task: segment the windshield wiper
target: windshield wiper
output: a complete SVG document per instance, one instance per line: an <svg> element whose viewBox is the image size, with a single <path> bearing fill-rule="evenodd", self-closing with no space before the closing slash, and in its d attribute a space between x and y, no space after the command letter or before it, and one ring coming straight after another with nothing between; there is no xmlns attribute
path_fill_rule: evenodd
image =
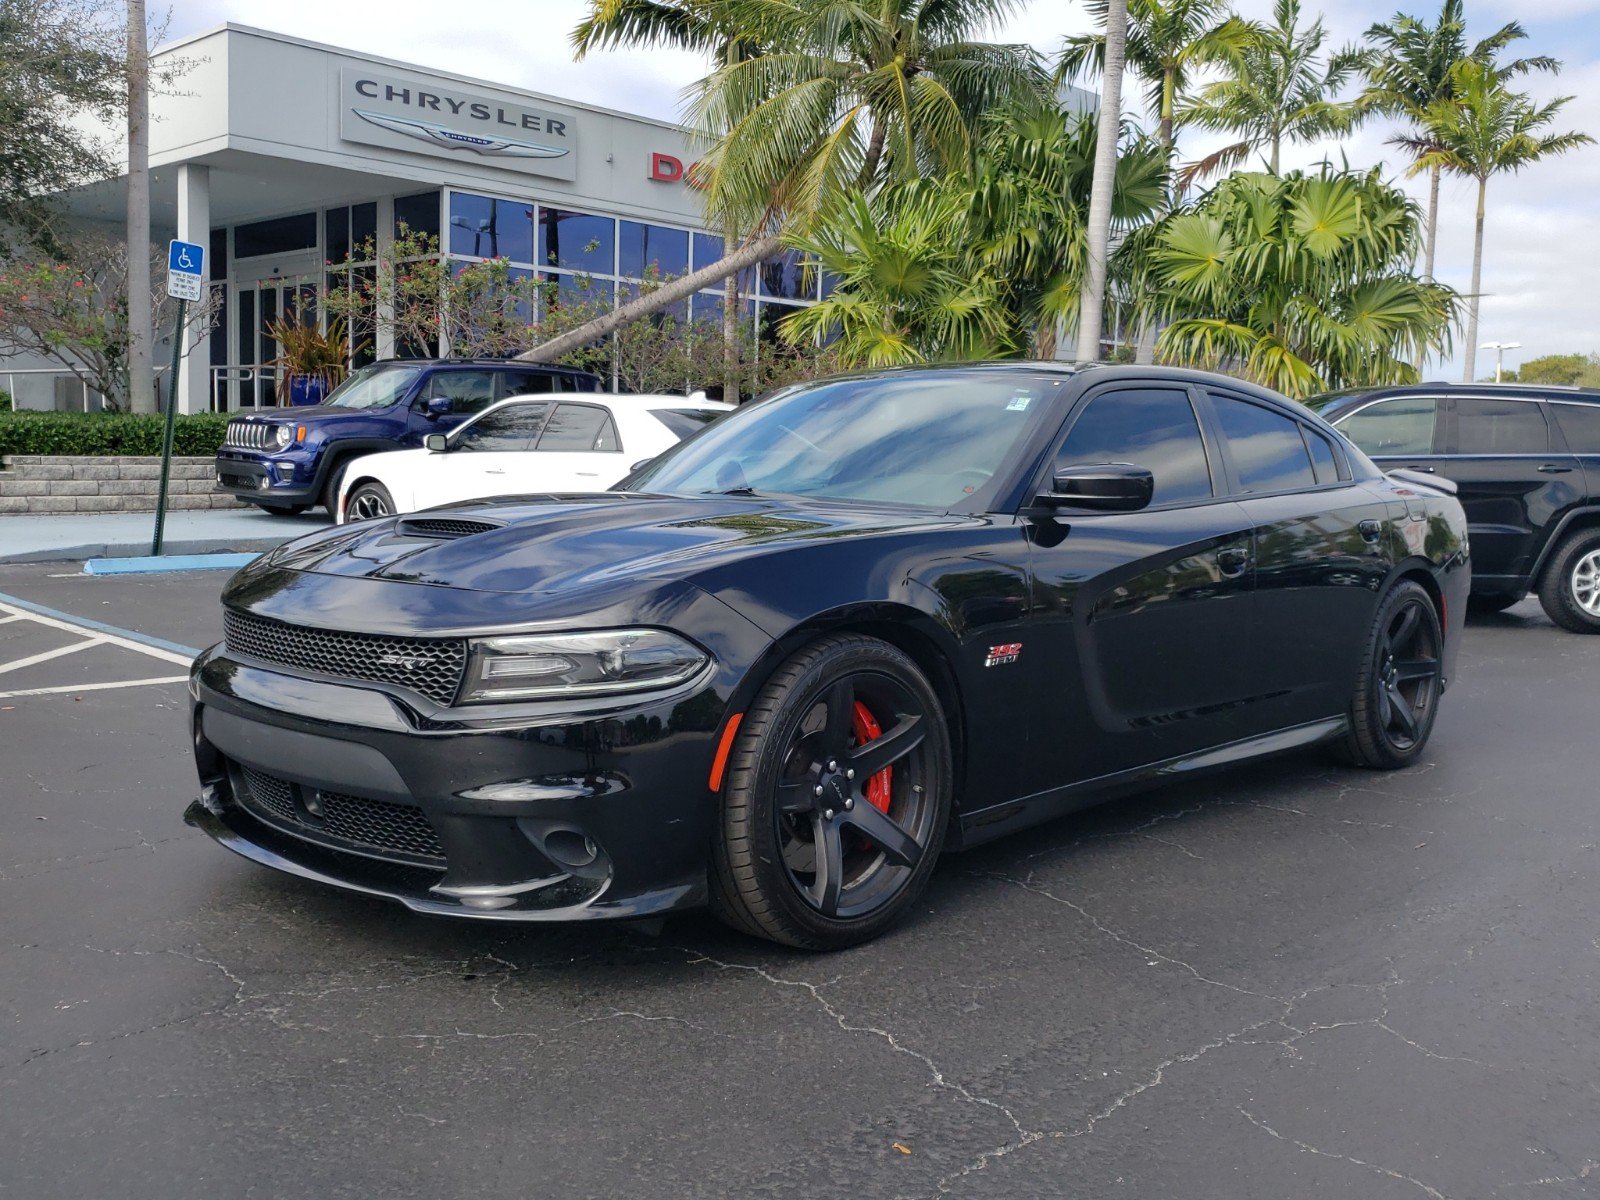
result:
<svg viewBox="0 0 1600 1200"><path fill-rule="evenodd" d="M752 487L746 485L725 489L710 489L704 490L699 494L706 495L737 496L757 496L761 495Z"/></svg>

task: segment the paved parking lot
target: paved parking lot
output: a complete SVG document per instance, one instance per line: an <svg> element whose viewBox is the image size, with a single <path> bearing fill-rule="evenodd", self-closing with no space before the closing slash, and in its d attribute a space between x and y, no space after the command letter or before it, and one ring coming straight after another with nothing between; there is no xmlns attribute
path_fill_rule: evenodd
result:
<svg viewBox="0 0 1600 1200"><path fill-rule="evenodd" d="M1600 1193L1600 737L1595 697L1600 641L1557 632L1532 602L1473 624L1426 763L1396 776L1335 769L1315 755L1290 758L1142 795L942 863L920 918L881 942L827 958L790 953L733 935L704 917L675 919L658 936L627 928L521 929L447 922L276 875L230 856L179 822L195 787L184 732L183 648L216 638L218 573L85 580L62 567L0 568L0 1192L21 1197L790 1196L1361 1198L1578 1196Z"/></svg>

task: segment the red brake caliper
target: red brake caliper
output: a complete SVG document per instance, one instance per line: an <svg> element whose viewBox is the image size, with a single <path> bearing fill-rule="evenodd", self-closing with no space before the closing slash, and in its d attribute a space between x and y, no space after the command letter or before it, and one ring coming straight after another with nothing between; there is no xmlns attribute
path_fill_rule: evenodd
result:
<svg viewBox="0 0 1600 1200"><path fill-rule="evenodd" d="M885 767L867 781L864 791L868 801L879 810L888 813L890 803L893 767ZM853 733L858 746L881 736L882 728L871 712L861 701L856 700L853 709Z"/></svg>

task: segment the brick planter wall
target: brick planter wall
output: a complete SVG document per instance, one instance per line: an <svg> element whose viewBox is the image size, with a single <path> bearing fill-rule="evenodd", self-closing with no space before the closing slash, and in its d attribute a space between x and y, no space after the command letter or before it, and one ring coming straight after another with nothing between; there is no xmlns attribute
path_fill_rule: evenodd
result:
<svg viewBox="0 0 1600 1200"><path fill-rule="evenodd" d="M8 456L0 460L0 514L36 514L132 512L155 511L160 472L160 458L103 456L87 457ZM168 510L230 508L238 504L231 496L215 492L215 460L210 457L174 457L168 489Z"/></svg>

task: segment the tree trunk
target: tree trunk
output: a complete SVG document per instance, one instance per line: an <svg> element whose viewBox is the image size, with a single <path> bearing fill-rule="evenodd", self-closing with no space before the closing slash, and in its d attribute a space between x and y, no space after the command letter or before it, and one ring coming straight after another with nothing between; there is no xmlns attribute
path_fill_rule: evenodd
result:
<svg viewBox="0 0 1600 1200"><path fill-rule="evenodd" d="M716 262L670 282L650 293L639 297L594 320L540 344L517 356L520 361L553 362L562 355L598 340L630 322L660 310L709 286L713 286L779 251L782 241L775 235L767 235L753 240Z"/></svg>
<svg viewBox="0 0 1600 1200"><path fill-rule="evenodd" d="M1434 272L1439 209L1439 198L1441 179L1441 168L1435 164L1430 171L1430 188L1424 252L1423 275L1424 280L1432 281Z"/></svg>
<svg viewBox="0 0 1600 1200"><path fill-rule="evenodd" d="M723 401L736 405L740 403L742 363L742 342L740 337L741 299L738 286L738 275L736 273L727 280L722 313L723 339ZM724 248L735 245L737 240L731 221L724 229Z"/></svg>
<svg viewBox="0 0 1600 1200"><path fill-rule="evenodd" d="M1474 379L1479 322L1483 241L1485 218L1486 178L1479 178L1478 195L1475 220L1474 254L1468 305L1468 320L1466 333L1464 383L1472 383Z"/></svg>
<svg viewBox="0 0 1600 1200"><path fill-rule="evenodd" d="M126 205L126 232L128 251L127 293L128 349L128 395L131 411L139 413L157 412L153 370L150 263L150 200L148 162L148 50L144 0L127 0L128 173Z"/></svg>
<svg viewBox="0 0 1600 1200"><path fill-rule="evenodd" d="M1275 133L1271 139L1270 160L1270 172L1273 177L1280 177L1280 146L1281 140L1279 135Z"/></svg>
<svg viewBox="0 0 1600 1200"><path fill-rule="evenodd" d="M1087 233L1087 271L1081 295L1076 360L1080 365L1098 360L1103 325L1112 198L1120 128L1120 103L1127 31L1127 0L1109 0L1105 22L1105 54L1095 162L1093 171Z"/></svg>
<svg viewBox="0 0 1600 1200"><path fill-rule="evenodd" d="M1162 218L1177 208L1177 199L1171 174L1175 147L1173 111L1175 100L1175 81L1173 67L1164 69L1162 99L1159 127L1160 141L1163 152L1163 164L1169 173L1163 203ZM1141 311L1138 329L1135 359L1137 365L1154 365L1157 338L1156 317L1148 311Z"/></svg>

